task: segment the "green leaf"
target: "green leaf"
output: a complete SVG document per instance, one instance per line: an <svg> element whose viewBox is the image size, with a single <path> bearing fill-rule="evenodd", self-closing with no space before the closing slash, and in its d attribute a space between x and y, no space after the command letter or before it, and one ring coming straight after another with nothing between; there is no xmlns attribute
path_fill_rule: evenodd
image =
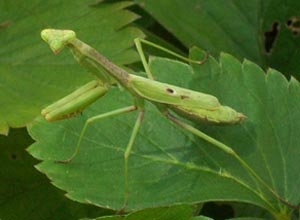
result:
<svg viewBox="0 0 300 220"><path fill-rule="evenodd" d="M232 218L227 220L266 220L268 219L257 218L249 217L246 217L242 218Z"/></svg>
<svg viewBox="0 0 300 220"><path fill-rule="evenodd" d="M214 219L204 216L195 216L197 217L193 217L192 220L214 220Z"/></svg>
<svg viewBox="0 0 300 220"><path fill-rule="evenodd" d="M52 27L52 28L73 29L84 40L88 42L104 54L115 62L121 65L130 63L136 61L138 57L136 53L131 48L133 44L132 39L144 36L137 28L126 26L137 18L137 15L123 9L133 4L125 1L119 3L109 4L104 3L93 5L94 1L59 1L57 0L46 2L39 0L26 0L16 4L10 1L1 1L0 4L0 34L0 39L2 43L0 55L0 86L1 90L0 99L1 106L0 111L0 133L7 134L10 127L20 127L31 121L35 117L40 114L41 108L67 94L92 78L91 74L87 74L85 70L77 65L67 50L55 58L48 47L39 36L42 29Z"/></svg>
<svg viewBox="0 0 300 220"><path fill-rule="evenodd" d="M235 218L245 218L245 216L251 216L251 218L264 219L272 219L272 216L266 210L262 209L259 207L247 204L241 203L232 203L231 206L233 209L234 214L235 212Z"/></svg>
<svg viewBox="0 0 300 220"><path fill-rule="evenodd" d="M32 166L38 162L30 156L29 156L24 147L32 143L32 140L28 135L25 129L12 129L8 137L0 136L0 164L1 168L0 173L0 180L1 184L0 191L0 211L1 219L15 220L20 219L42 220L47 219L54 219L59 216L62 219L77 219L86 216L97 216L110 213L106 210L104 210L83 204L79 204L69 200L65 197L62 192L50 184L46 177L41 174Z"/></svg>
<svg viewBox="0 0 300 220"><path fill-rule="evenodd" d="M108 216L96 218L95 220L147 220L151 220L155 219L156 220L191 220L193 215L194 207L189 205L178 205L174 206L157 208L152 208L146 209L139 211L133 212L129 214L125 215L113 216ZM81 219L84 220L90 220L88 219Z"/></svg>
<svg viewBox="0 0 300 220"><path fill-rule="evenodd" d="M208 63L201 66L195 66L195 77L191 84L191 88L210 93L219 97L221 103L229 105L242 112L247 116L245 122L241 124L242 127L238 131L234 128L224 130L221 128L210 126L202 129L233 148L265 183L269 191L273 191L277 201L278 205L283 201L290 207L295 207L299 202L300 196L296 186L300 176L296 175L293 167L297 166L299 159L299 140L296 133L300 127L298 110L300 106L299 99L300 92L299 87L299 82L292 78L289 82L284 78L282 74L271 68L266 74L256 65L247 60L240 64L238 60L227 54L221 54L220 63L211 58ZM198 55L196 49L192 51L194 60ZM241 174L239 178L243 179L245 174ZM253 189L256 187L247 184ZM269 197L268 201L273 201Z"/></svg>
<svg viewBox="0 0 300 220"><path fill-rule="evenodd" d="M229 154L177 127L161 115L151 104L147 105L144 122L134 145L133 151L129 159L128 193L125 186L124 171L124 149L128 142L137 113L130 113L103 120L90 125L83 141L81 150L71 163L61 164L52 161L66 159L71 155L78 140L79 134L85 120L93 115L131 105L132 100L127 93L116 88L111 89L108 94L87 109L82 116L61 122L49 123L39 118L30 126L29 131L32 137L37 141L28 151L35 157L44 161L36 167L42 172L46 174L56 186L66 191L69 198L81 202L88 202L98 206L119 210L133 210L177 204L195 203L214 200L247 202L262 207L279 219L288 219L290 209L299 203L300 195L297 191L299 175L295 175L295 168L299 160L299 140L296 133L300 128L300 122L298 113L300 93L299 82L293 79L289 82L277 71L271 70L266 74L256 65L248 61L241 63L228 54L222 54L219 63L211 57L204 65L193 65L193 70L178 62L165 60L165 70L171 69L175 71L169 74L173 81L177 74L176 70L185 70L194 76L189 88L217 96L222 104L230 106L243 113L248 117L241 124L233 126L216 126L201 124L195 125L201 130L232 148L236 154ZM195 48L191 51L193 60L203 56L202 52ZM129 200L124 204L126 192ZM164 72L160 70L155 76ZM161 65L162 59L157 59Z"/></svg>
<svg viewBox="0 0 300 220"><path fill-rule="evenodd" d="M270 67L276 68L287 75L296 74L298 80L300 75L300 65L298 61L300 59L299 50L300 45L299 36L299 29L296 25L299 19L300 2L291 0L287 1L281 0L257 1L234 1L236 0L222 1L190 0L191 1L173 0L156 1L146 0L134 0L137 2L162 25L188 48L192 46L198 46L207 50L216 57L223 51L230 53L241 60L246 58L256 63L265 68Z"/></svg>

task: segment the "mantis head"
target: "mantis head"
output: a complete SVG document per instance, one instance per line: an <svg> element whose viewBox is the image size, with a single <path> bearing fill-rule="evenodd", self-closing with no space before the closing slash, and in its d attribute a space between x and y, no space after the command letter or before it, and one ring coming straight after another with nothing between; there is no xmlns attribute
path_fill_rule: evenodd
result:
<svg viewBox="0 0 300 220"><path fill-rule="evenodd" d="M76 38L76 35L74 31L70 30L49 29L48 29L44 29L41 33L41 37L45 42L49 44L50 47L54 54L56 54L60 52L64 47L66 45L74 39Z"/></svg>

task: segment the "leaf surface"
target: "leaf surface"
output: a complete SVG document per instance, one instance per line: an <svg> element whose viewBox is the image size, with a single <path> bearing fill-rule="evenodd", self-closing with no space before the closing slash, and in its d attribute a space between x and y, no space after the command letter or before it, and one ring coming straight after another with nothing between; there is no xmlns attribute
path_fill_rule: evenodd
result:
<svg viewBox="0 0 300 220"><path fill-rule="evenodd" d="M126 215L114 216L108 216L100 217L93 220L140 220L140 219L147 220L154 220L152 219L159 220L191 220L192 218L194 209L193 206L187 205L174 205L176 206L165 207L155 208L151 208L138 211L130 213ZM84 220L91 220L93 219L81 219Z"/></svg>
<svg viewBox="0 0 300 220"><path fill-rule="evenodd" d="M136 19L137 15L123 9L133 4L129 2L124 2L112 4L104 4L92 5L93 1L64 1L62 2L57 0L49 2L45 2L40 0L24 1L16 4L10 1L0 1L0 23L2 22L0 33L0 39L3 44L0 51L0 90L1 88L0 101L1 105L0 112L0 133L7 134L10 127L20 127L31 121L35 117L40 114L41 108L67 94L92 78L90 74L76 63L68 51L64 51L56 57L51 53L49 47L44 43L40 37L41 30L45 28L50 28L73 29L84 40L88 42L104 54L115 62L121 65L130 63L136 61L138 57L131 47L133 43L132 39L136 37L143 37L142 33L138 29L126 26Z"/></svg>
<svg viewBox="0 0 300 220"><path fill-rule="evenodd" d="M55 216L65 219L76 219L87 216L91 217L106 214L106 215L111 214L109 211L90 206L83 204L76 203L66 198L63 194L63 192L51 185L46 177L37 171L33 166L38 162L26 152L25 147L33 142L31 138L28 135L25 129L12 129L8 137L0 136L0 164L1 168L0 173L0 180L1 184L0 191L0 208L1 218L4 219L14 220L21 219L42 220L51 219Z"/></svg>
<svg viewBox="0 0 300 220"><path fill-rule="evenodd" d="M299 49L300 45L299 37L300 35L298 26L299 18L300 2L291 0L286 1L282 0L264 0L242 1L238 0L220 1L192 0L187 1L175 0L154 1L148 0L136 0L140 5L144 9L187 47L196 46L203 48L216 57L224 51L233 55L241 60L245 58L250 60L265 68L271 67L279 70L287 76L294 75L299 79L300 71L300 65L298 61L300 57Z"/></svg>

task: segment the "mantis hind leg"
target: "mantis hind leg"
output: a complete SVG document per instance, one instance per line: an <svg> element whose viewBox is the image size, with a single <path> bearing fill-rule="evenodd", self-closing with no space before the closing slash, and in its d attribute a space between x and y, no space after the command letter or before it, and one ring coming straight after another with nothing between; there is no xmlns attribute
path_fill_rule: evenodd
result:
<svg viewBox="0 0 300 220"><path fill-rule="evenodd" d="M92 117L87 120L84 125L81 131L76 147L73 153L69 158L64 160L59 160L55 162L64 163L68 163L72 161L76 156L78 153L80 149L83 138L88 126L92 123L98 120L100 120L106 118L124 113L133 111L137 109L138 108L134 105L132 106L130 106L122 108L108 112L98 115Z"/></svg>
<svg viewBox="0 0 300 220"><path fill-rule="evenodd" d="M184 61L189 63L193 63L201 65L202 64L206 61L208 57L208 53L206 53L204 58L201 60L194 60L187 57L181 55L164 47L161 46L154 43L140 38L136 38L135 40L134 38L134 42L140 57L144 68L147 75L149 79L154 79L153 75L151 72L144 53L142 47L142 43L158 49L164 51L164 52L180 59Z"/></svg>
<svg viewBox="0 0 300 220"><path fill-rule="evenodd" d="M228 146L204 133L203 132L188 124L172 115L169 111L163 113L166 117L184 129L188 131L202 139L208 142L225 152L236 157L237 154L235 153L233 149Z"/></svg>

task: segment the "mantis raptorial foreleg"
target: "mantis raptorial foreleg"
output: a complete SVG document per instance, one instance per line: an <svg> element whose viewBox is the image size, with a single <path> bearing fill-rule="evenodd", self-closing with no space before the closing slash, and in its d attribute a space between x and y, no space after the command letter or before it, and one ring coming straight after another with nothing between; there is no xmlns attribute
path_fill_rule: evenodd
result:
<svg viewBox="0 0 300 220"><path fill-rule="evenodd" d="M136 110L140 111L139 112L128 143L124 151L124 169L125 195L124 206L126 205L129 193L128 180L128 163L129 157L144 116L144 101L152 102L159 110L164 115L169 119L186 130L211 143L218 148L239 158L231 148L219 142L174 116L171 112L188 119L204 121L216 124L234 124L243 120L244 115L227 106L221 105L216 97L211 95L191 90L160 82L154 81L142 50L141 43L142 42L161 49L161 47L143 40L136 40L135 42L149 79L130 74L110 61L105 57L93 48L76 38L75 32L68 30L56 30L48 29L41 32L43 39L47 42L54 53L58 53L66 46L70 48L76 60L91 71L99 78L101 91L96 92L99 97L105 93L108 88L112 83L117 82L131 94L134 100L134 105L89 118L82 129L75 151L67 160L61 162L70 162L77 154L79 150L88 125L98 120L109 117ZM78 109L81 110L95 98L83 92L85 96L79 95L75 90L77 102L73 102L69 95L67 99L68 106L66 114L65 106L60 104L66 100L56 102L55 118L62 119ZM192 61L172 52L167 49L163 48L164 51L189 62L201 63L203 61ZM55 110L51 108L50 112L43 110L45 116L47 120L55 120L50 113ZM89 99L89 102L84 101ZM83 103L83 108L80 103Z"/></svg>
<svg viewBox="0 0 300 220"><path fill-rule="evenodd" d="M59 120L67 118L72 117L83 111L83 109L101 97L106 93L108 88L98 81L94 80L82 86L70 94L66 96L52 104L43 109L41 113L48 121L52 121Z"/></svg>

